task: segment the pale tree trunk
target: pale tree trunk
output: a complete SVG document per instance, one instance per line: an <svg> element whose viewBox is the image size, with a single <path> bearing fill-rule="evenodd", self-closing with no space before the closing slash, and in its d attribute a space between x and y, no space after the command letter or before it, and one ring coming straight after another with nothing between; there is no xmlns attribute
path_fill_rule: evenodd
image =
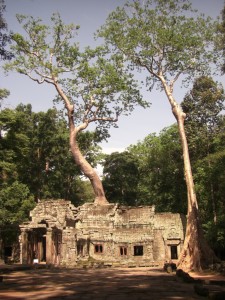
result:
<svg viewBox="0 0 225 300"><path fill-rule="evenodd" d="M184 246L181 252L178 263L178 267L184 270L188 271L193 270L200 271L208 267L209 265L214 263L217 259L214 253L205 240L201 224L199 217L198 205L196 197L193 179L190 161L187 141L184 126L184 120L185 116L183 112L179 109L175 109L173 112L177 120L179 131L180 137L182 144L184 164L185 180L186 180L188 199L188 203L187 222Z"/></svg>
<svg viewBox="0 0 225 300"><path fill-rule="evenodd" d="M63 100L66 108L67 109L69 126L70 134L70 146L73 157L75 161L75 162L80 169L83 174L89 179L92 185L94 191L95 197L94 204L99 205L103 205L108 204L108 202L105 196L105 195L102 183L97 173L88 162L82 154L79 148L77 141L77 137L78 133L85 129L88 125L88 123L83 123L77 127L75 127L74 122L74 107L70 102L69 100L62 90L57 82L57 80L56 79L54 84L57 91Z"/></svg>
<svg viewBox="0 0 225 300"><path fill-rule="evenodd" d="M74 130L70 132L70 147L76 164L87 178L89 178L93 188L95 196L95 200L94 203L98 205L101 205L108 204L108 202L105 196L105 195L101 180L96 172L83 156L78 146L77 141L77 133L75 128Z"/></svg>
<svg viewBox="0 0 225 300"><path fill-rule="evenodd" d="M188 200L187 221L185 239L183 247L179 257L178 263L178 267L186 271L196 270L200 271L208 266L218 260L214 253L205 240L201 224L199 217L198 205L196 197L194 184L190 160L187 140L184 125L185 115L180 107L175 100L172 95L172 88L167 85L163 77L160 78L169 101L171 105L172 111L177 121L179 132L180 137L182 145L184 165L184 172L187 189Z"/></svg>

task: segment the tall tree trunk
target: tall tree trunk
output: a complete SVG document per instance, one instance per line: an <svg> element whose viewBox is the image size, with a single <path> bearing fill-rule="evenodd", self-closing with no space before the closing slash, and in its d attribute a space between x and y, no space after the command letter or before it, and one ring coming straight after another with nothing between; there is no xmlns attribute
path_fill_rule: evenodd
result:
<svg viewBox="0 0 225 300"><path fill-rule="evenodd" d="M90 181L92 185L95 195L95 199L94 203L98 205L101 205L108 204L108 202L105 196L105 195L101 180L96 172L92 167L87 161L80 151L77 141L77 132L75 128L74 130L70 132L70 143L71 151L73 155L75 162L80 169L83 173Z"/></svg>
<svg viewBox="0 0 225 300"><path fill-rule="evenodd" d="M212 250L209 246L204 237L203 231L199 217L198 205L195 190L192 173L187 141L184 126L184 122L185 116L181 109L176 108L173 112L177 120L179 131L180 136L182 144L183 153L184 165L185 178L187 187L188 201L187 224L186 229L185 240L183 248L180 255L178 263L178 267L184 270L188 271L193 270L200 271L206 268L211 264L218 260Z"/></svg>
<svg viewBox="0 0 225 300"><path fill-rule="evenodd" d="M190 160L187 140L184 125L184 121L186 116L180 107L175 100L172 95L172 85L170 88L162 76L160 79L162 83L167 96L169 101L171 105L172 111L177 121L182 146L184 165L184 172L187 189L188 202L187 217L186 231L184 244L178 260L178 267L186 271L194 270L196 271L200 271L208 266L218 260L214 253L205 240L201 224L199 217L198 205L195 190L191 166Z"/></svg>
<svg viewBox="0 0 225 300"><path fill-rule="evenodd" d="M70 102L68 98L63 91L59 85L56 77L55 80L54 85L58 93L61 97L64 103L67 110L68 115L68 119L70 134L70 145L72 154L76 164L87 178L89 179L92 185L95 194L95 198L94 203L98 205L103 205L108 204L108 202L105 196L105 195L102 183L98 175L82 154L79 148L77 141L77 134L88 126L88 123L84 123L77 127L75 127L74 122L74 107Z"/></svg>

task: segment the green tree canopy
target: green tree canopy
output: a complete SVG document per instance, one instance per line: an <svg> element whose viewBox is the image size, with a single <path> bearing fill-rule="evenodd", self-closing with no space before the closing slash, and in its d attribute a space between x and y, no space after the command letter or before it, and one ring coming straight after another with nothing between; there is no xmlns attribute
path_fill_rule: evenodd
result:
<svg viewBox="0 0 225 300"><path fill-rule="evenodd" d="M218 38L216 42L216 50L220 50L222 54L222 62L220 59L219 64L219 68L221 68L222 73L225 74L225 4L224 7L222 11L221 10L221 15L222 19L220 23L217 28Z"/></svg>
<svg viewBox="0 0 225 300"><path fill-rule="evenodd" d="M213 151L213 139L221 129L221 125L222 117L221 113L225 107L224 105L225 101L225 94L222 85L216 82L210 77L203 76L198 78L194 82L193 87L190 92L187 93L181 105L183 110L186 114L186 119L185 121L187 134L189 142L189 147L191 151L192 160L196 156L199 158L204 157Z"/></svg>
<svg viewBox="0 0 225 300"><path fill-rule="evenodd" d="M83 202L79 197L81 184L79 178L82 174L78 168L74 165L72 156L69 147L68 139L69 135L66 121L58 113L55 109L50 109L46 112L33 113L31 105L25 105L19 104L15 110L5 109L0 112L0 122L2 130L2 137L0 141L1 153L0 155L1 159L1 187L6 188L17 180L29 187L30 192L34 195L35 199L54 198L62 198L70 200L75 204ZM87 158L94 166L98 163L99 149L97 145L98 137L92 133L87 131L79 135L78 144ZM87 199L82 196L83 201Z"/></svg>
<svg viewBox="0 0 225 300"><path fill-rule="evenodd" d="M104 163L103 176L103 184L105 189L106 195L110 202L117 202L126 205L139 205L138 196L138 190L139 172L136 158L130 153L125 151L121 153L115 152L107 156Z"/></svg>
<svg viewBox="0 0 225 300"><path fill-rule="evenodd" d="M11 42L11 33L9 34L7 34L7 24L3 16L3 14L5 10L5 4L4 0L0 0L0 56L1 60L9 60L12 58L13 54L6 49L7 44Z"/></svg>
<svg viewBox="0 0 225 300"><path fill-rule="evenodd" d="M17 181L15 181L12 185L6 188L0 190L0 227L8 225L19 225L24 221L28 220L30 210L34 208L35 204L34 199L29 190L27 186Z"/></svg>
<svg viewBox="0 0 225 300"><path fill-rule="evenodd" d="M151 134L146 137L143 141L139 142L135 145L131 145L128 149L136 159L138 163L139 170L138 199L141 203L150 204L154 204L156 207L156 211L164 212L169 211L173 212L186 213L187 205L185 200L187 196L186 194L182 156L182 151L179 139L179 134L176 126L174 125L161 131L158 136Z"/></svg>

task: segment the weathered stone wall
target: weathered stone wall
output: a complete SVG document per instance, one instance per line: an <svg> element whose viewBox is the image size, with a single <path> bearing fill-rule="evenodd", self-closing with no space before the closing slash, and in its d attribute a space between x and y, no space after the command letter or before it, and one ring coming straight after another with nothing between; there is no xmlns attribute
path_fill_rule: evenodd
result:
<svg viewBox="0 0 225 300"><path fill-rule="evenodd" d="M49 227L54 227L61 228L72 225L70 226L74 227L75 223L75 217L77 209L75 207L70 201L60 200L49 200L47 201L43 201L39 202L35 208L30 212L30 216L32 219L31 224L32 222L32 226L35 226L35 224L47 223Z"/></svg>
<svg viewBox="0 0 225 300"><path fill-rule="evenodd" d="M186 224L186 220L185 216L180 214L164 213L159 213L154 216L155 221L154 224L155 232L155 236L157 240L155 238L155 248L154 246L155 251L154 260L158 260L162 259L169 260L171 259L171 246L177 247L177 258L181 251L183 244ZM165 257L163 257L163 253L165 253ZM161 239L159 238L161 234Z"/></svg>
<svg viewBox="0 0 225 300"><path fill-rule="evenodd" d="M162 230L164 239L184 239L185 218L184 216L180 214L164 213L156 213L154 217L154 225L155 229L157 229Z"/></svg>
<svg viewBox="0 0 225 300"><path fill-rule="evenodd" d="M30 215L32 219L31 222L21 225L21 241L22 261L30 262L32 256L35 251L41 252L38 257L42 259L46 257L46 263L66 265L73 266L81 262L90 261L97 261L107 263L112 263L142 265L140 264L151 265L152 262L169 260L172 256L176 257L180 251L183 244L184 236L184 227L185 219L179 214L174 214L168 213L156 214L153 206L133 207L121 206L117 204L109 204L102 206L88 203L76 208L69 201L59 200L40 201ZM38 238L29 240L27 236L31 235L35 236L38 232ZM42 254L46 250L46 255Z"/></svg>

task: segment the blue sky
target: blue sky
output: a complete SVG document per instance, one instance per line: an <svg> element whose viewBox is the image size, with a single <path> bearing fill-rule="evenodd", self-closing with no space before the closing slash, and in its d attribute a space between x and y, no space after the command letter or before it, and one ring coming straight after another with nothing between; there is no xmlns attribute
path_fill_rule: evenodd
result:
<svg viewBox="0 0 225 300"><path fill-rule="evenodd" d="M109 13L117 7L124 4L125 0L5 0L6 8L4 16L9 28L15 32L23 32L17 23L16 16L17 13L41 18L48 23L53 12L59 12L62 18L65 23L72 23L80 25L79 41L82 46L94 45L94 41L93 34L105 21ZM159 132L164 128L175 123L168 101L163 93L157 92L145 93L145 99L147 99L152 103L151 108L145 110L140 108L136 109L131 116L120 118L118 122L119 129L110 129L111 136L107 142L101 145L106 152L121 150L144 139L150 133ZM5 107L15 108L20 103L31 103L34 111L45 111L53 106L52 101L55 95L55 90L47 85L39 85L33 82L24 76L10 73L6 78L1 70L1 75L0 88L6 88L10 91L11 95L4 103ZM219 16L224 4L224 0L192 0L193 7L206 14L215 18ZM178 102L182 100L187 90L183 89L177 85L175 91L175 96ZM224 84L225 81L224 76L218 80Z"/></svg>

